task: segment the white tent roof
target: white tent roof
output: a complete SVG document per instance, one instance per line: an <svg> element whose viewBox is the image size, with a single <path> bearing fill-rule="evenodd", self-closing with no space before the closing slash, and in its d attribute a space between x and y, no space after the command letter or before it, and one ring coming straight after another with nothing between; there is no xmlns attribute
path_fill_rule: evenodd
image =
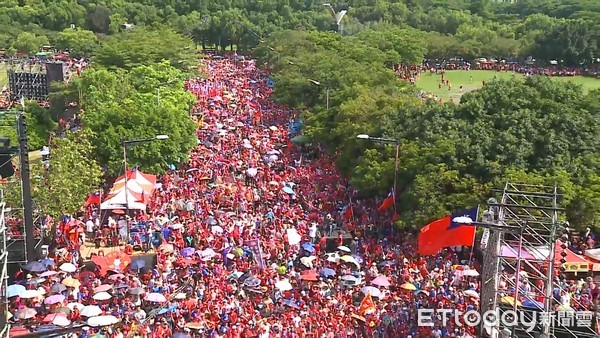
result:
<svg viewBox="0 0 600 338"><path fill-rule="evenodd" d="M127 183L127 187L129 191L139 194L143 193L150 194L151 194L151 191L149 191L143 188L137 181L133 180L128 180ZM116 182L115 182L110 192L109 191L109 195L118 193L119 191L123 190L123 189L125 185L124 180Z"/></svg>
<svg viewBox="0 0 600 338"><path fill-rule="evenodd" d="M549 248L546 246L538 246L534 247L526 247L525 250L532 254L537 260L545 260L549 258L550 252Z"/></svg>
<svg viewBox="0 0 600 338"><path fill-rule="evenodd" d="M101 204L101 210L114 209L126 209L126 205L128 205L130 209L138 210L142 210L146 209L146 205L140 201L140 193L136 193L130 190L123 188L119 190L110 198L105 201ZM126 194L126 189L127 191L127 197Z"/></svg>

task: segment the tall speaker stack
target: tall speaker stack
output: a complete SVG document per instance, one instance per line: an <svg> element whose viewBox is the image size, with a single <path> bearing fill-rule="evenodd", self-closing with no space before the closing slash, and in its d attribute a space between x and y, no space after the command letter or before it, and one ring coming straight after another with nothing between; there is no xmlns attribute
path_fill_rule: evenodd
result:
<svg viewBox="0 0 600 338"><path fill-rule="evenodd" d="M14 67L19 70L9 68L7 72L8 76L9 84L13 99L18 100L24 98L31 100L47 100L51 83L56 82L64 82L67 65L63 62L60 61L56 62L48 62L39 67L41 65L23 65L20 67Z"/></svg>

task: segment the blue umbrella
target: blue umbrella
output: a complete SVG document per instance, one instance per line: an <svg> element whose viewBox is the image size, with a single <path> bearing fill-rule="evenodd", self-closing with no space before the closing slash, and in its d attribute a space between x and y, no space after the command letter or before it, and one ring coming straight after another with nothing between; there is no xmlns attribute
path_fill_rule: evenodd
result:
<svg viewBox="0 0 600 338"><path fill-rule="evenodd" d="M527 299L529 300L525 300L522 304L522 306L526 308L537 309L541 310L544 309L544 304L538 301Z"/></svg>
<svg viewBox="0 0 600 338"><path fill-rule="evenodd" d="M184 333L176 333L172 335L172 338L189 338L190 336Z"/></svg>
<svg viewBox="0 0 600 338"><path fill-rule="evenodd" d="M24 292L26 291L26 290L25 286L17 284L16 284L8 286L6 292L6 297L8 298L18 296Z"/></svg>
<svg viewBox="0 0 600 338"><path fill-rule="evenodd" d="M51 259L44 259L40 260L40 263L44 265L45 266L50 266L50 267L55 265L55 261Z"/></svg>
<svg viewBox="0 0 600 338"><path fill-rule="evenodd" d="M353 255L352 257L356 260L357 263L362 264L364 261L361 257L357 255Z"/></svg>
<svg viewBox="0 0 600 338"><path fill-rule="evenodd" d="M333 269L329 268L323 268L320 272L321 276L326 277L332 277L336 275L335 271Z"/></svg>
<svg viewBox="0 0 600 338"><path fill-rule="evenodd" d="M310 253L314 253L316 251L312 243L307 242L303 244L302 245L303 250L304 250Z"/></svg>
<svg viewBox="0 0 600 338"><path fill-rule="evenodd" d="M256 287L260 285L261 281L257 278L252 276L252 277L247 278L244 282L244 286L245 285L249 287Z"/></svg>
<svg viewBox="0 0 600 338"><path fill-rule="evenodd" d="M290 195L294 195L296 193L291 188L286 186L286 187L283 188L282 191Z"/></svg>
<svg viewBox="0 0 600 338"><path fill-rule="evenodd" d="M171 312L171 309L169 308L165 308L161 309L158 313L160 315Z"/></svg>
<svg viewBox="0 0 600 338"><path fill-rule="evenodd" d="M187 247L181 250L181 255L184 257L188 257L192 256L195 252L195 249L190 247Z"/></svg>
<svg viewBox="0 0 600 338"><path fill-rule="evenodd" d="M24 268L24 269L31 272L43 272L47 270L46 266L39 262L31 262L22 267Z"/></svg>
<svg viewBox="0 0 600 338"><path fill-rule="evenodd" d="M130 267L131 270L137 270L141 269L145 267L145 261L141 260L136 260L131 262Z"/></svg>
<svg viewBox="0 0 600 338"><path fill-rule="evenodd" d="M289 299L285 299L281 302L284 304L295 309L299 309L299 306L293 301Z"/></svg>

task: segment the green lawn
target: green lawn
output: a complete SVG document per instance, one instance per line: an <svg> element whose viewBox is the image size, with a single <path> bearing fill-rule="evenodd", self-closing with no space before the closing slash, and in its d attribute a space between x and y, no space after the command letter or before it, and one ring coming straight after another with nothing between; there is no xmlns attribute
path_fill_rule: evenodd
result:
<svg viewBox="0 0 600 338"><path fill-rule="evenodd" d="M459 70L453 71L446 71L446 78L450 81L451 87L450 91L446 85L439 90L438 85L441 79L441 75L431 74L428 72L421 74L420 78L416 81L417 86L425 91L439 96L445 101L452 100L456 102L460 100L461 95L469 91L475 90L481 87L483 81L490 81L496 76L500 79L523 78L523 75L511 72L501 72L482 70L473 70L469 71ZM553 77L554 80L561 81L572 81L582 86L586 92L590 90L600 88L600 80L587 77L577 76L575 77ZM464 86L462 92L460 90L460 85Z"/></svg>
<svg viewBox="0 0 600 338"><path fill-rule="evenodd" d="M8 82L8 78L6 66L6 63L2 63L4 64L0 64L0 88L3 86L7 86L7 88L9 84Z"/></svg>

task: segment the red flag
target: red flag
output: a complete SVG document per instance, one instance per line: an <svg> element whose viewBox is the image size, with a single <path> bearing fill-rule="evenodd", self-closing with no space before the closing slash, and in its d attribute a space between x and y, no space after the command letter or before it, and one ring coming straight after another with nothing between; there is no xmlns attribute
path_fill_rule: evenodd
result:
<svg viewBox="0 0 600 338"><path fill-rule="evenodd" d="M359 314L362 316L366 314L364 313L376 311L376 307L374 302L371 297L370 293L367 293L361 302L359 306Z"/></svg>
<svg viewBox="0 0 600 338"><path fill-rule="evenodd" d="M387 210L389 208L394 205L394 196L393 192L390 192L386 198L387 199L384 199L382 203L378 209L380 212Z"/></svg>
<svg viewBox="0 0 600 338"><path fill-rule="evenodd" d="M353 217L353 213L352 204L349 204L346 208L344 212L344 220L346 221L350 221L352 218Z"/></svg>
<svg viewBox="0 0 600 338"><path fill-rule="evenodd" d="M452 246L472 246L474 241L476 228L474 226L459 224L452 221L455 217L464 216L471 218L475 222L477 218L478 208L474 208L464 212L456 213L438 220L434 221L422 228L418 237L418 253L421 255L434 255L444 248Z"/></svg>
<svg viewBox="0 0 600 338"><path fill-rule="evenodd" d="M98 192L91 194L88 197L88 198L85 203L85 207L86 207L92 204L100 204L101 202L101 194Z"/></svg>

